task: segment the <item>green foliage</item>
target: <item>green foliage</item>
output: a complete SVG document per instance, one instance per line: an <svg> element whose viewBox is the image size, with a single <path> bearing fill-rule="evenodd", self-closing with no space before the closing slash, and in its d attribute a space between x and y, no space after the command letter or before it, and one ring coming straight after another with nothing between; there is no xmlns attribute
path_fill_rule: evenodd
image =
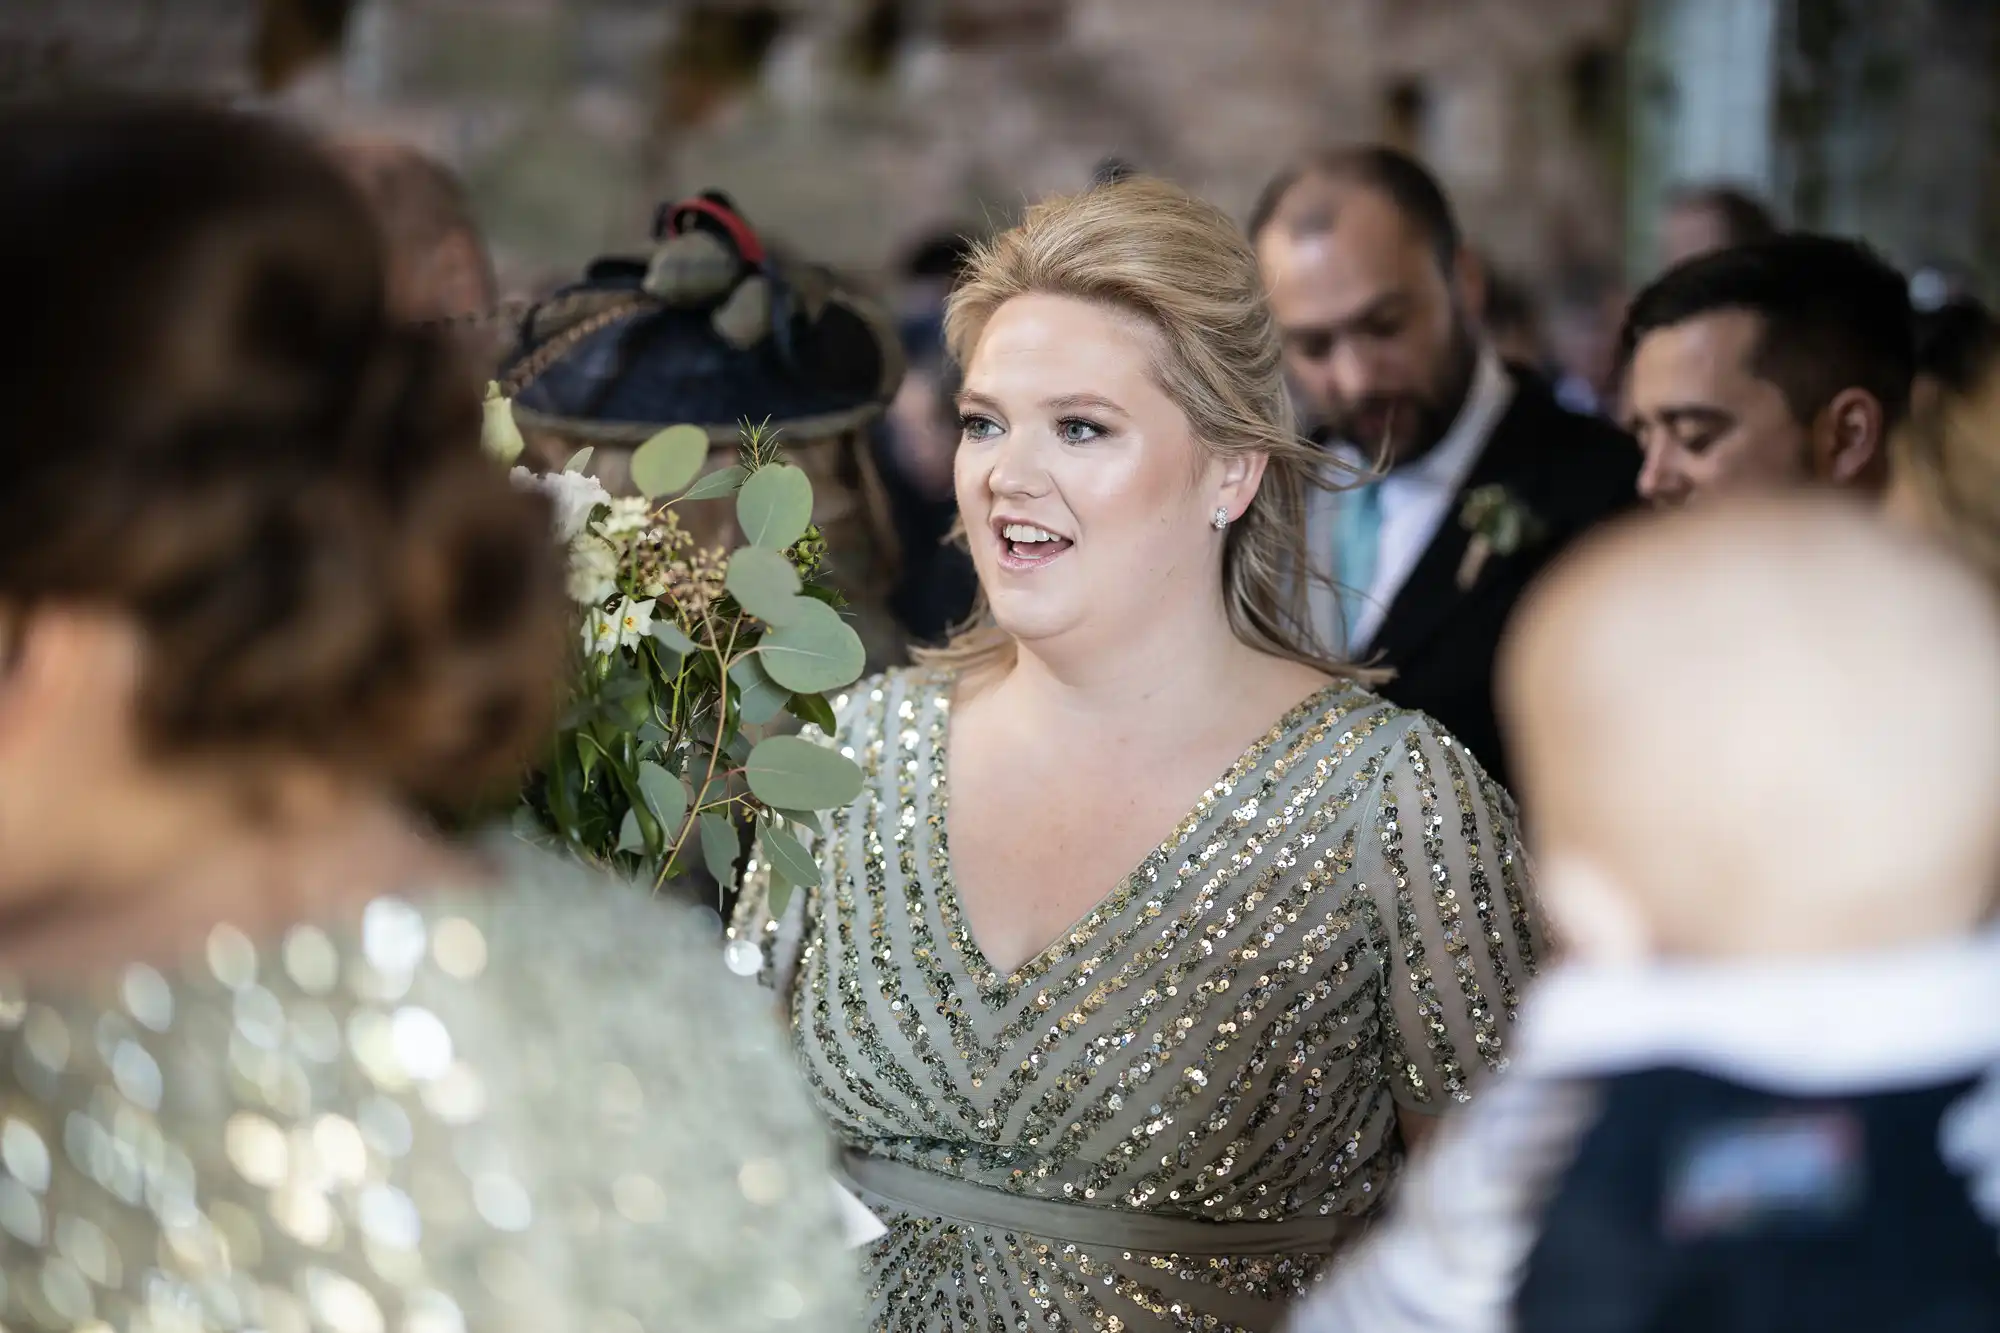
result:
<svg viewBox="0 0 2000 1333"><path fill-rule="evenodd" d="M756 860L772 869L774 896L815 881L819 873L804 835L818 836L821 812L847 805L861 790L860 769L829 747L784 732L801 720L830 732L833 719L826 695L852 683L864 668L861 642L833 606L839 599L815 580L825 546L810 523L813 490L803 471L783 461L769 431L745 427L738 465L700 477L708 445L699 428L673 426L651 438L632 455L632 475L643 496L600 502L570 546L572 595L580 598L574 691L559 730L514 822L524 834L660 886L700 864L728 891L742 857L745 830L754 828ZM699 548L679 522L676 505L731 497L750 544L735 551ZM567 470L588 465L587 450Z"/></svg>
<svg viewBox="0 0 2000 1333"><path fill-rule="evenodd" d="M739 523L746 536L755 546L781 551L792 546L804 536L810 523L813 496L810 480L802 470L788 463L761 468L747 476L737 496L737 514Z"/></svg>
<svg viewBox="0 0 2000 1333"><path fill-rule="evenodd" d="M700 473L707 459L708 443L706 432L696 426L678 425L660 431L639 446L632 456L630 467L633 483L643 496L656 499L673 496L687 489Z"/></svg>

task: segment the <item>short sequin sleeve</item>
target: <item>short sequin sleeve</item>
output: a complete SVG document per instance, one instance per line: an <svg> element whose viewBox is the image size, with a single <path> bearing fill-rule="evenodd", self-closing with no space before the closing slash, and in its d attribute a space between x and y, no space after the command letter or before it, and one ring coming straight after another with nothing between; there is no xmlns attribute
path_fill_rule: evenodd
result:
<svg viewBox="0 0 2000 1333"><path fill-rule="evenodd" d="M716 943L685 915L636 891L510 854L509 882L482 893L377 899L356 926L302 926L258 944L226 926L212 933L204 957L176 970L136 966L60 997L12 989L0 1001L0 1328L369 1333L694 1329L773 1333L851 1328L856 1295L827 1178L831 1159L766 1008L723 969Z"/></svg>
<svg viewBox="0 0 2000 1333"><path fill-rule="evenodd" d="M1504 1064L1505 1039L1516 1018L1519 997L1544 949L1513 801L1458 742L1431 720L1416 714L1384 759L1375 810L1358 831L1355 870L1373 919L1371 933L1382 956L1392 1087L1398 1105L1434 1114L1468 1098L1475 1079Z"/></svg>

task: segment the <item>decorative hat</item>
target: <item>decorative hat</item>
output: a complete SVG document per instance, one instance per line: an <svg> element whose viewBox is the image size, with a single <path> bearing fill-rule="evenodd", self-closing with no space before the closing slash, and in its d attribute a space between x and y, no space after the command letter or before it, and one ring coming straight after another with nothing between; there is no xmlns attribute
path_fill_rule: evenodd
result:
<svg viewBox="0 0 2000 1333"><path fill-rule="evenodd" d="M522 426L578 441L636 445L666 426L689 423L704 427L714 445L733 445L742 422L764 423L799 442L844 434L875 419L894 395L905 368L894 322L818 268L777 260L722 193L708 192L660 210L654 227L656 247L650 258L606 257L591 263L582 280L527 311L501 381Z"/></svg>

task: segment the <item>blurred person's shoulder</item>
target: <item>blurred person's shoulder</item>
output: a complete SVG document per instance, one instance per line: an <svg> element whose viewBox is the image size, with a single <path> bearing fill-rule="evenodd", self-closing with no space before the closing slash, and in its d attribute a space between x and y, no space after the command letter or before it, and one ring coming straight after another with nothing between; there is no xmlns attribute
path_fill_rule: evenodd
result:
<svg viewBox="0 0 2000 1333"><path fill-rule="evenodd" d="M135 964L59 995L0 993L0 1101L10 1106L8 1164L33 1160L42 1202L56 1219L85 1219L103 1254L160 1255L159 1265L101 1266L88 1293L74 1283L64 1318L139 1328L163 1286L202 1281L205 1245L225 1239L238 1272L271 1300L333 1302L348 1310L448 1313L452 1326L499 1327L525 1311L538 1326L573 1326L617 1311L619 1324L760 1333L837 1323L856 1295L828 1180L829 1148L762 992L724 966L719 918L501 836L478 843L492 872L484 880L380 894L345 919L298 923L266 940L219 925L196 954L172 966ZM0 1248L0 1320L34 1313L8 1305L77 1233L38 1226L26 1243ZM303 1327L305 1320L265 1307L262 1324ZM717 1247L713 1237L753 1234L759 1244Z"/></svg>

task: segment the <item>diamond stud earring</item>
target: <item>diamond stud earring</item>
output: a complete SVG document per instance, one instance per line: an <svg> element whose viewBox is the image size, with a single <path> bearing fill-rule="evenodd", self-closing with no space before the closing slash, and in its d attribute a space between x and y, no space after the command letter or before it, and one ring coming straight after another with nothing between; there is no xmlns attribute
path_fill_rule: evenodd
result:
<svg viewBox="0 0 2000 1333"><path fill-rule="evenodd" d="M1226 508L1218 506L1213 513L1211 521L1213 528L1217 531L1223 531L1229 526L1230 519Z"/></svg>

